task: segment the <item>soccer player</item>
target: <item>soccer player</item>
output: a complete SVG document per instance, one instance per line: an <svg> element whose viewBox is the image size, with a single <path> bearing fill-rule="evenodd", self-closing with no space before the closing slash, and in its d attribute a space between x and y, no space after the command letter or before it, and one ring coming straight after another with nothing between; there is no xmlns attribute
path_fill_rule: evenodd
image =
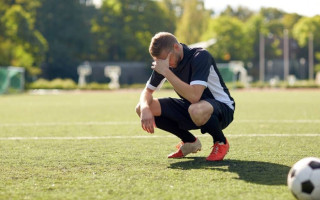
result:
<svg viewBox="0 0 320 200"><path fill-rule="evenodd" d="M154 61L152 64L153 71L150 78L141 94L139 103L136 107L136 111L141 119L141 125L143 129L149 133L154 133L154 128L158 128L171 133L179 137L181 141L177 146L177 151L168 155L168 158L179 158L184 157L191 153L195 153L201 150L202 146L199 139L194 136L189 130L200 129L202 133L209 133L213 138L213 147L212 151L206 160L211 161L216 161L223 160L229 149L229 144L222 131L225 128L233 121L235 103L218 70L214 59L209 52L201 48L190 48L184 44L178 42L176 38L173 34L166 32L160 32L153 37L150 44L149 51ZM180 98L153 98L152 94L156 89L160 87L165 80L169 81Z"/></svg>

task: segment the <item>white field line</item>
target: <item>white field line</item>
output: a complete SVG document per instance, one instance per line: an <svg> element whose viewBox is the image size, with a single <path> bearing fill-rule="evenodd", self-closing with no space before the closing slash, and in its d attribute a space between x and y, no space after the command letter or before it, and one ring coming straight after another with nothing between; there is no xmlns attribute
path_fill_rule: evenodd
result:
<svg viewBox="0 0 320 200"><path fill-rule="evenodd" d="M9 140L93 140L114 139L146 139L167 138L174 138L177 136L169 135L144 135L139 136L91 136L84 136L64 137L0 137L0 141ZM320 137L320 133L310 133L308 134L232 134L227 136L228 138L243 137ZM199 135L196 137L209 137L209 135Z"/></svg>
<svg viewBox="0 0 320 200"><path fill-rule="evenodd" d="M23 126L21 127L36 126L71 126L75 125L82 126L103 125L101 126L108 125L137 125L141 122L137 121L112 121L100 122L96 122L92 121L94 122L45 122L27 123L0 123L0 127L16 127Z"/></svg>
<svg viewBox="0 0 320 200"><path fill-rule="evenodd" d="M75 126L73 125L82 126L98 126L119 125L139 125L140 123L138 120L136 121L108 121L102 122L104 121L97 122L99 121L83 122L39 122L31 123L33 122L27 123L0 123L0 127L21 127L48 126ZM320 125L320 120L235 120L234 123L319 123Z"/></svg>
<svg viewBox="0 0 320 200"><path fill-rule="evenodd" d="M244 123L320 123L320 120L310 120L304 119L306 120L236 120L233 122Z"/></svg>

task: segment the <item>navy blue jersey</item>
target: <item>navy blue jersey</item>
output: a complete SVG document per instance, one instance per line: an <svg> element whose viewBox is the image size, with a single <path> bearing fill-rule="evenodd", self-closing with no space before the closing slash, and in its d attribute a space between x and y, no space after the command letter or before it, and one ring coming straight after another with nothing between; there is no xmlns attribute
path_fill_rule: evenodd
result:
<svg viewBox="0 0 320 200"><path fill-rule="evenodd" d="M209 52L202 48L190 48L183 44L183 58L180 62L176 68L170 68L171 71L180 79L186 83L192 85L202 85L206 87L201 97L203 99L211 98L226 104L233 110L235 109L235 103L233 99L230 95L229 91L224 82L221 76L217 67L214 59ZM155 71L153 71L150 78L147 83L147 87L152 90L155 90L160 87L165 80L165 77ZM177 93L182 99L183 97Z"/></svg>

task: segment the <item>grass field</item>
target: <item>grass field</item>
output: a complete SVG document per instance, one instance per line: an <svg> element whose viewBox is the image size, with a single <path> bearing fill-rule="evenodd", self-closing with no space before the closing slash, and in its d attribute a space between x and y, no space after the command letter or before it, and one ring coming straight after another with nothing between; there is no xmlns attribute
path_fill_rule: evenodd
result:
<svg viewBox="0 0 320 200"><path fill-rule="evenodd" d="M301 158L311 156L320 157L320 90L295 91L278 90L256 91L231 91L236 101L235 121L224 131L230 143L230 151L223 162L206 162L205 159L211 151L212 141L208 135L202 135L197 131L193 131L200 139L203 145L202 151L182 159L169 160L165 157L173 151L179 140L168 133L157 129L153 136L143 131L134 110L140 91L126 91L91 93L64 93L57 95L35 95L29 94L0 96L0 199L142 199L241 199L252 200L281 199L286 200L295 199L287 189L286 178L290 167ZM154 96L176 95L169 91L160 91Z"/></svg>

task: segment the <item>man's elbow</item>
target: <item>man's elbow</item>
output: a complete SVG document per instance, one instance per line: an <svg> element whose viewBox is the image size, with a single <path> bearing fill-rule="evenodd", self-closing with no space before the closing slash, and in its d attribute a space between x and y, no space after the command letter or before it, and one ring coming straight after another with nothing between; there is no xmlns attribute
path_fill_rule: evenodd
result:
<svg viewBox="0 0 320 200"><path fill-rule="evenodd" d="M205 88L205 86L199 85L192 85L192 92L191 90L189 94L192 94L190 95L188 100L189 100L191 104L198 103L201 99L201 97Z"/></svg>
<svg viewBox="0 0 320 200"><path fill-rule="evenodd" d="M192 95L189 100L191 104L198 103L200 101L201 97L197 95Z"/></svg>

